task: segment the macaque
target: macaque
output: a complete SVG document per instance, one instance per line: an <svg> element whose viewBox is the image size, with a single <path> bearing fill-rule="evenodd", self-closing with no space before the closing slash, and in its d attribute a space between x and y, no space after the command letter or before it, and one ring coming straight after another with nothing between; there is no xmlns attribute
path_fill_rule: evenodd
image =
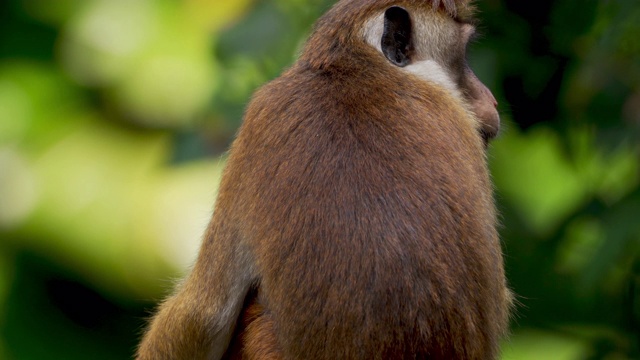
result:
<svg viewBox="0 0 640 360"><path fill-rule="evenodd" d="M491 184L486 162L486 143L498 133L500 120L493 95L477 78L466 62L466 47L475 30L473 5L467 0L340 0L318 21L297 62L278 78L258 90L249 104L239 133L231 148L214 211L194 267L175 293L161 305L138 349L138 359L443 359L496 359L499 355L499 342L506 333L511 296L506 284Z"/></svg>

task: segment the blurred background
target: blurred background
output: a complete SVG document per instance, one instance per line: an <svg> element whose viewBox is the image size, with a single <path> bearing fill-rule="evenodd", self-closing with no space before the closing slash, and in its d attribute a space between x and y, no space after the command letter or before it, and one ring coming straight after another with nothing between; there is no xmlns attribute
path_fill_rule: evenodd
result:
<svg viewBox="0 0 640 360"><path fill-rule="evenodd" d="M0 2L0 359L130 359L148 316L192 262L211 212L226 151L241 121L243 109L252 92L292 63L314 20L330 6L331 0L4 0ZM504 344L503 359L640 359L640 3L636 0L561 0L553 1L479 0L482 36L470 49L472 66L500 101L504 131L490 148L489 160L495 182L509 281L519 299L511 336Z"/></svg>

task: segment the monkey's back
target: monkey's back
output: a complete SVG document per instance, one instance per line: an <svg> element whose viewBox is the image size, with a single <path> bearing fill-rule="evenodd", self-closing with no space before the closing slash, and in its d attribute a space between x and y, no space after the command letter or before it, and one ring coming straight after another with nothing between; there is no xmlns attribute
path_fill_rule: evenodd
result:
<svg viewBox="0 0 640 360"><path fill-rule="evenodd" d="M243 193L236 201L240 237L254 254L259 274L256 299L264 325L259 331L272 332L273 343L284 359L384 359L417 358L440 359L487 359L497 354L497 340L505 327L507 300L491 190L481 142L470 116L442 90L417 81L409 83L389 73L366 70L347 72L313 71L300 64L258 92L247 111L245 122L232 149L221 192ZM374 83L393 84L382 88L371 88ZM386 82L371 81L386 76Z"/></svg>

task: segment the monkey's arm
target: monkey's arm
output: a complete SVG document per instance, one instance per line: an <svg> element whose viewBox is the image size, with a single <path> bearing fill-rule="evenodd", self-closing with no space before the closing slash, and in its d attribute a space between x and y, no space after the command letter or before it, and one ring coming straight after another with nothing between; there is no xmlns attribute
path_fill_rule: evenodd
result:
<svg viewBox="0 0 640 360"><path fill-rule="evenodd" d="M164 302L149 327L138 350L137 359L144 360L170 359L175 360L186 359L221 359L227 348L246 295L252 283L249 255L234 238L230 231L223 231L214 223L208 232L193 270L177 293Z"/></svg>

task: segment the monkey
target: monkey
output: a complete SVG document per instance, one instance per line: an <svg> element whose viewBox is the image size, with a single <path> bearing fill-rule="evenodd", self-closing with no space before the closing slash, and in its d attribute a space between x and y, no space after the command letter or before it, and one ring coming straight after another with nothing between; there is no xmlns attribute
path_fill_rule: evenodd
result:
<svg viewBox="0 0 640 360"><path fill-rule="evenodd" d="M467 65L466 48L475 31L475 6L470 0L340 0L319 19L296 62L279 77L255 91L229 153L214 210L194 266L173 295L161 304L137 350L137 359L497 359L500 341L507 335L511 298L505 275L486 153L488 142L498 134L500 122L496 99Z"/></svg>

